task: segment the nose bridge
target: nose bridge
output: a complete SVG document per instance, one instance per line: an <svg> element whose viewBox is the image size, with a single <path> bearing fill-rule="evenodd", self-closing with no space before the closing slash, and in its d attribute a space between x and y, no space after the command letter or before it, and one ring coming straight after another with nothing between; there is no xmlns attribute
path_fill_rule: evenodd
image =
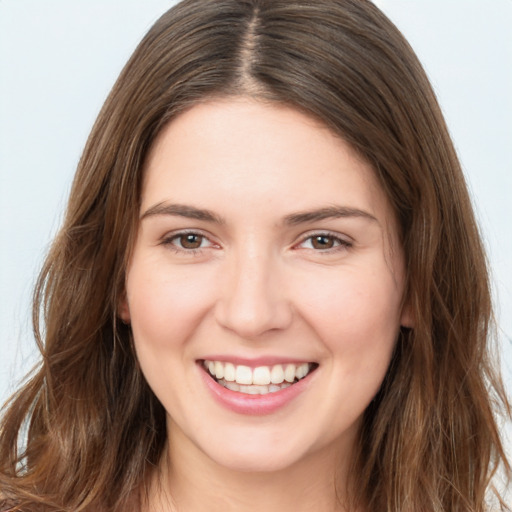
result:
<svg viewBox="0 0 512 512"><path fill-rule="evenodd" d="M228 274L218 305L217 316L220 324L246 338L253 338L270 330L286 328L291 319L291 309L286 296L282 281L282 275L279 257L269 250L252 244L247 244L234 252L228 263L229 267Z"/></svg>

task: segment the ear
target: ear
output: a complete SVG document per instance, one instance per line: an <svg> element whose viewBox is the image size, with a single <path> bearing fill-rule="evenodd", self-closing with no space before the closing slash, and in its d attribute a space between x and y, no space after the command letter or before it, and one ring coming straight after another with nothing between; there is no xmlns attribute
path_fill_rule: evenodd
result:
<svg viewBox="0 0 512 512"><path fill-rule="evenodd" d="M414 316L412 312L412 309L409 303L407 303L403 305L403 306L400 319L400 323L401 327L410 328L410 329L414 328L415 323L414 318Z"/></svg>
<svg viewBox="0 0 512 512"><path fill-rule="evenodd" d="M130 324L131 320L131 318L129 306L126 294L124 291L118 303L117 312L120 319L126 324Z"/></svg>

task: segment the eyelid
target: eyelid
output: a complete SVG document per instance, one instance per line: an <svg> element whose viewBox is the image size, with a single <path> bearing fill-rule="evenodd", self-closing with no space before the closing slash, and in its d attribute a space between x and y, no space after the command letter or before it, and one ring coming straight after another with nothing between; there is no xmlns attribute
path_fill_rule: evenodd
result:
<svg viewBox="0 0 512 512"><path fill-rule="evenodd" d="M187 229L179 229L174 231L168 232L159 239L159 244L174 249L177 253L192 254L197 253L210 248L219 248L220 246L213 238L210 234L200 229L192 228ZM210 244L206 247L201 247L193 249L180 248L180 247L172 242L182 236L186 236L187 235L194 235L205 238Z"/></svg>
<svg viewBox="0 0 512 512"><path fill-rule="evenodd" d="M220 244L214 240L212 235L200 229L193 228L187 229L180 229L168 232L159 239L159 244L173 249L175 252L185 254L195 254L211 248L220 248ZM319 253L332 253L341 250L347 249L353 246L353 239L347 235L327 230L312 230L301 235L296 242L292 245L292 249L300 249L305 242L315 237L319 237L323 236L333 239L337 243L332 247L323 249L305 248L304 249ZM188 235L195 235L203 238L208 241L208 246L188 249L179 247L174 241L180 237Z"/></svg>
<svg viewBox="0 0 512 512"><path fill-rule="evenodd" d="M315 237L323 236L331 238L340 243L331 248L324 249L320 249L308 248L310 250L320 253L326 253L349 248L353 246L354 242L352 238L346 235L340 233L327 230L314 230L302 234L297 242L293 244L293 248L300 248L299 246L305 243L306 241Z"/></svg>

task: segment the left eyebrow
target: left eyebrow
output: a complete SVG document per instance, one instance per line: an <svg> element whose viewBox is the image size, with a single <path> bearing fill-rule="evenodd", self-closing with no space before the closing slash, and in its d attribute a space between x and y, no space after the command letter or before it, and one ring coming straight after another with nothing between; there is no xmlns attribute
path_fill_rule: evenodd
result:
<svg viewBox="0 0 512 512"><path fill-rule="evenodd" d="M331 206L323 208L307 211L295 213L288 215L284 218L284 224L292 226L333 218L348 218L352 217L361 218L369 221L379 223L375 216L366 211L356 208L341 206Z"/></svg>
<svg viewBox="0 0 512 512"><path fill-rule="evenodd" d="M210 210L197 208L193 206L181 204L171 204L163 202L154 205L147 210L140 216L140 220L153 216L164 215L176 216L203 221L219 224L225 224L225 221Z"/></svg>

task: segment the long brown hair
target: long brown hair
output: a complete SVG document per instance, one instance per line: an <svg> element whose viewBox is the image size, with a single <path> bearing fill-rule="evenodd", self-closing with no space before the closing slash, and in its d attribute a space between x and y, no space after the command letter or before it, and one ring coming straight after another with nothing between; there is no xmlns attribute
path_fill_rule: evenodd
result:
<svg viewBox="0 0 512 512"><path fill-rule="evenodd" d="M33 313L35 336L43 355L39 367L5 407L1 425L0 452L0 489L14 510L127 510L131 499L142 492L162 454L166 438L164 409L147 385L137 365L129 328L117 319L116 309L124 290L125 269L137 227L144 158L162 127L192 105L215 96L246 95L290 105L316 118L345 139L371 164L399 219L407 271L406 298L414 318L414 329L402 329L388 374L365 415L354 467L359 479L353 502L372 511L483 511L492 476L500 463L510 473L495 418L498 407L510 414L510 407L490 354L491 305L486 261L461 169L441 113L423 69L402 35L372 3L366 0L185 0L162 16L144 38L122 72L97 119L82 156L73 185L64 223L44 264L35 293Z"/></svg>

